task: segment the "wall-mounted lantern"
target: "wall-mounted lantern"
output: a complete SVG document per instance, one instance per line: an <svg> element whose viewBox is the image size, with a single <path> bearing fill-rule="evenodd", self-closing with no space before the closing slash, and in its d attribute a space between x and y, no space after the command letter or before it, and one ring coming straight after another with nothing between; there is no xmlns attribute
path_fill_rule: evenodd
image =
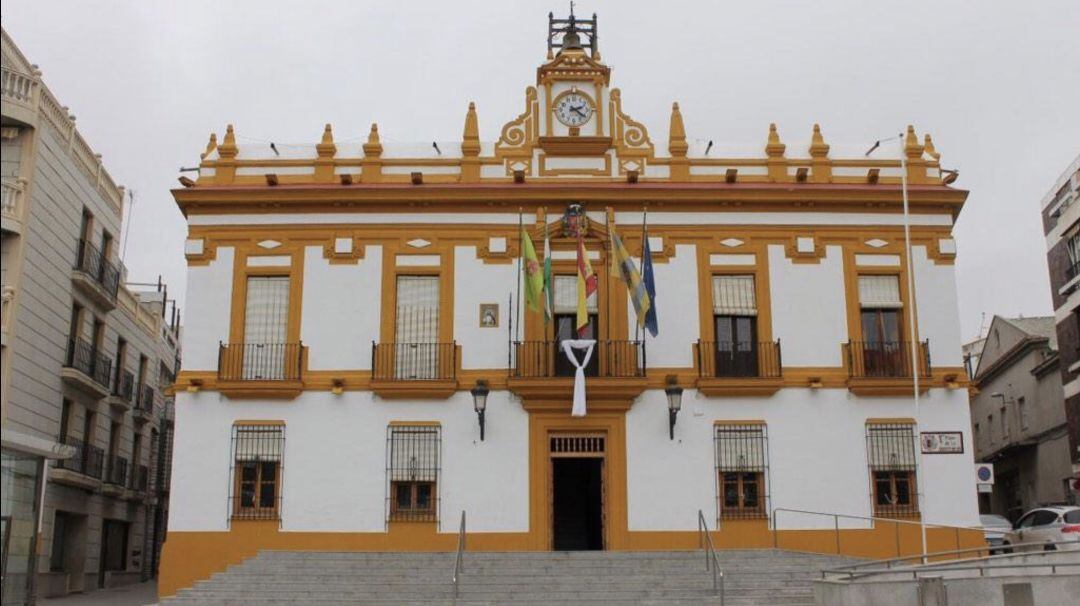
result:
<svg viewBox="0 0 1080 606"><path fill-rule="evenodd" d="M672 375L667 378L667 385L665 389L665 393L667 397L669 416L669 436L672 441L674 438L674 428L676 423L676 419L681 407L683 388L678 385L676 376Z"/></svg>
<svg viewBox="0 0 1080 606"><path fill-rule="evenodd" d="M485 422L486 402L490 391L486 380L480 379L470 391L474 399L474 409L477 414L480 431L480 440L483 441L485 434Z"/></svg>

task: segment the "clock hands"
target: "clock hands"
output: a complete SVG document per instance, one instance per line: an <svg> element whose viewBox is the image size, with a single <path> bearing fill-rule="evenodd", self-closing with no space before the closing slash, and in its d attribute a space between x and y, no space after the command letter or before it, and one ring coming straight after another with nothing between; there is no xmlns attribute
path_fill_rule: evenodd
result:
<svg viewBox="0 0 1080 606"><path fill-rule="evenodd" d="M584 103L583 105L579 106L572 106L568 109L573 112L583 117L587 115L582 111L585 107Z"/></svg>

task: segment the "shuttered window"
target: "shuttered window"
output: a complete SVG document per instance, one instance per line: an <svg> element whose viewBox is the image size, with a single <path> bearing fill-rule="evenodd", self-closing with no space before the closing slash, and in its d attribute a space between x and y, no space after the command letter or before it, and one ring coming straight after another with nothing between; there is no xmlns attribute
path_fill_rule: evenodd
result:
<svg viewBox="0 0 1080 606"><path fill-rule="evenodd" d="M252 276L247 278L247 292L244 339L246 343L276 344L285 343L287 338L287 325L289 302L289 278L285 276Z"/></svg>
<svg viewBox="0 0 1080 606"><path fill-rule="evenodd" d="M436 345L439 334L439 276L398 276L397 281L395 325L394 372L396 379L435 379L439 370L439 349Z"/></svg>
<svg viewBox="0 0 1080 606"><path fill-rule="evenodd" d="M553 275L554 285L554 314L573 314L577 313L578 289L578 280L576 275ZM586 299L586 305L588 313L598 313L598 302L597 291Z"/></svg>
<svg viewBox="0 0 1080 606"><path fill-rule="evenodd" d="M241 519L278 519L280 509L282 469L284 442L284 425L235 425L233 429L232 446L233 477L231 499L233 517Z"/></svg>
<svg viewBox="0 0 1080 606"><path fill-rule="evenodd" d="M896 275L865 275L858 278L858 283L860 306L865 309L896 309L904 307L900 295L899 279Z"/></svg>
<svg viewBox="0 0 1080 606"><path fill-rule="evenodd" d="M906 516L918 514L916 455L917 443L914 424L908 423L867 424L867 452L871 486L871 497L875 515L886 516Z"/></svg>
<svg viewBox="0 0 1080 606"><path fill-rule="evenodd" d="M757 311L754 275L725 275L712 277L714 315L722 315L757 316Z"/></svg>
<svg viewBox="0 0 1080 606"><path fill-rule="evenodd" d="M387 443L388 520L438 521L438 486L440 471L441 428L436 425L402 425L389 427Z"/></svg>
<svg viewBox="0 0 1080 606"><path fill-rule="evenodd" d="M721 518L755 518L767 516L768 506L767 476L768 472L768 455L766 425L762 424L719 424L715 428L716 468L719 494L719 510Z"/></svg>

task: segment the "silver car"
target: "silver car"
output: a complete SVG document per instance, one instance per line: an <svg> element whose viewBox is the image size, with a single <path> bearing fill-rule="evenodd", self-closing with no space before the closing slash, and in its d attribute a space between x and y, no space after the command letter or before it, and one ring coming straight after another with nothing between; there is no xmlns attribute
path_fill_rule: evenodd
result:
<svg viewBox="0 0 1080 606"><path fill-rule="evenodd" d="M1072 506L1049 506L1034 509L1023 515L1016 523L1003 542L1004 547L1026 543L1042 543L1041 549L1050 550L1080 550L1080 507ZM1039 550L1040 546L1033 545L1019 549L1026 550Z"/></svg>
<svg viewBox="0 0 1080 606"><path fill-rule="evenodd" d="M1008 534L1012 532L1012 525L1006 517L994 514L980 514L980 524L984 532L984 537L987 543L990 547L990 554L992 555L1004 552L1002 548L1007 538Z"/></svg>

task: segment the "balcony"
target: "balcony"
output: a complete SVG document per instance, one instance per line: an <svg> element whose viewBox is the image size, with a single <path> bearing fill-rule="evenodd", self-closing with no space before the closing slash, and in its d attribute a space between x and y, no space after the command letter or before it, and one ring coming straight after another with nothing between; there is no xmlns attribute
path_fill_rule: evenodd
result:
<svg viewBox="0 0 1080 606"><path fill-rule="evenodd" d="M376 343L372 342L372 372L371 389L380 397L392 399L404 398L443 399L450 397L457 389L458 346L455 342L443 343Z"/></svg>
<svg viewBox="0 0 1080 606"><path fill-rule="evenodd" d="M9 329L11 322L11 317L15 292L14 288L6 285L0 286L0 346L6 347Z"/></svg>
<svg viewBox="0 0 1080 606"><path fill-rule="evenodd" d="M36 76L23 73L4 65L0 70L0 101L3 115L27 126L36 126L37 109L39 101L40 79Z"/></svg>
<svg viewBox="0 0 1080 606"><path fill-rule="evenodd" d="M101 250L81 238L78 242L76 262L73 269L72 280L76 288L93 300L105 311L110 311L115 308L121 273L119 266L109 261Z"/></svg>
<svg viewBox="0 0 1080 606"><path fill-rule="evenodd" d="M921 383L920 391L925 392L928 387L928 380L931 376L931 368L928 341L915 343L917 356L913 363L911 342L903 341L851 341L844 345L845 355L849 376L847 384L851 392L861 395L907 395L912 393L916 370Z"/></svg>
<svg viewBox="0 0 1080 606"><path fill-rule="evenodd" d="M95 346L82 339L70 339L64 366L61 370L61 377L65 383L98 399L104 398L109 395L109 386L112 363L111 359L101 354Z"/></svg>
<svg viewBox="0 0 1080 606"><path fill-rule="evenodd" d="M109 405L121 413L125 412L131 408L134 401L135 385L135 378L132 372L124 370L115 379L111 392L107 398Z"/></svg>
<svg viewBox="0 0 1080 606"><path fill-rule="evenodd" d="M142 424L151 421L153 417L155 397L155 390L149 386L144 384L139 386L134 403L133 414L134 422Z"/></svg>
<svg viewBox="0 0 1080 606"><path fill-rule="evenodd" d="M73 448L76 452L71 458L58 460L55 468L50 471L49 480L62 484L88 490L98 489L101 485L104 456L103 450L96 446L85 444L82 440L66 436L62 438L62 443Z"/></svg>
<svg viewBox="0 0 1080 606"><path fill-rule="evenodd" d="M4 178L0 184L0 228L4 232L18 235L22 233L25 201L25 190L26 180L21 178L14 179Z"/></svg>
<svg viewBox="0 0 1080 606"><path fill-rule="evenodd" d="M694 347L699 375L695 386L704 394L713 397L736 396L771 396L782 387L782 364L780 341L752 342L721 342L699 341Z"/></svg>
<svg viewBox="0 0 1080 606"><path fill-rule="evenodd" d="M277 398L284 399L295 398L303 390L302 375L306 348L300 343L221 343L219 347L218 372L218 390L229 398Z"/></svg>
<svg viewBox="0 0 1080 606"><path fill-rule="evenodd" d="M112 496L120 496L128 485L128 471L129 461L124 457L114 455L107 457L108 465L105 474L102 491Z"/></svg>
<svg viewBox="0 0 1080 606"><path fill-rule="evenodd" d="M512 343L511 351L512 357L508 382L510 389L522 397L548 401L538 407L555 410L569 409L572 396L576 368L563 351L560 341L520 341ZM603 340L596 342L590 359L584 368L590 408L594 408L594 401L599 407L612 406L626 408L631 400L642 392L646 385L646 349L643 341L623 341ZM576 350L580 360L584 351Z"/></svg>
<svg viewBox="0 0 1080 606"><path fill-rule="evenodd" d="M148 490L149 480L149 468L145 465L138 465L133 468L130 479L130 484L129 488L139 494L140 497L145 497Z"/></svg>

